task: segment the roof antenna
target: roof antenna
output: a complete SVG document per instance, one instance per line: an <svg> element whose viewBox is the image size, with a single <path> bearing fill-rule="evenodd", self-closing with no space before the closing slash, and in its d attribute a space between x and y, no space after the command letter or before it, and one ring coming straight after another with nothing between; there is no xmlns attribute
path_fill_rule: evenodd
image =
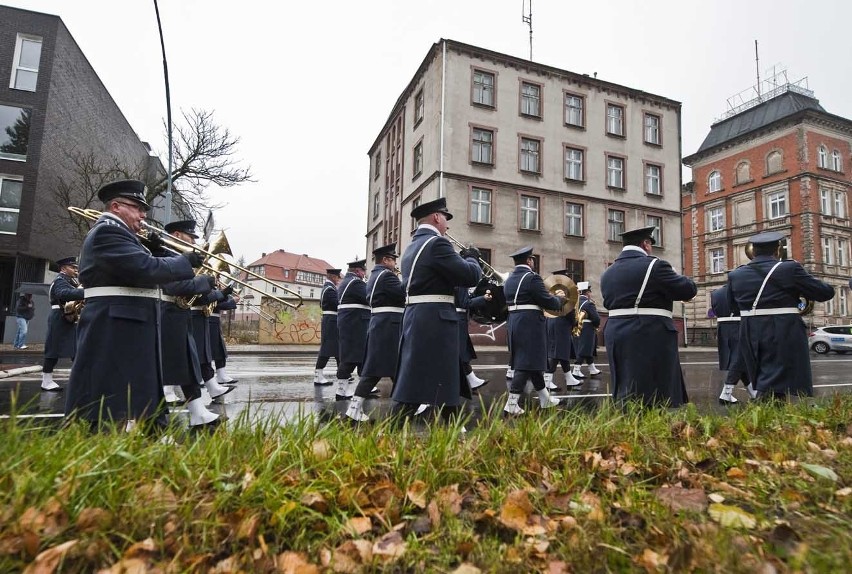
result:
<svg viewBox="0 0 852 574"><path fill-rule="evenodd" d="M756 67L757 83L756 88L758 101L762 101L761 90L761 84L759 70L758 42L755 38L754 44L755 42L755 55Z"/></svg>
<svg viewBox="0 0 852 574"><path fill-rule="evenodd" d="M522 0L522 22L529 25L530 56L529 58L531 62L533 58L533 40L532 17L532 0L529 0L529 9L528 13L524 11L526 10L527 0Z"/></svg>

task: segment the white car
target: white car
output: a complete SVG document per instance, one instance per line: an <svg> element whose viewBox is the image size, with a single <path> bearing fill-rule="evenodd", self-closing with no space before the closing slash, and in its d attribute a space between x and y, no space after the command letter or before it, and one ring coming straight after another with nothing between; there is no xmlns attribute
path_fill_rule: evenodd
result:
<svg viewBox="0 0 852 574"><path fill-rule="evenodd" d="M842 325L840 326L829 326L817 328L809 334L809 348L819 354L825 354L832 350L842 354L852 350L852 325Z"/></svg>

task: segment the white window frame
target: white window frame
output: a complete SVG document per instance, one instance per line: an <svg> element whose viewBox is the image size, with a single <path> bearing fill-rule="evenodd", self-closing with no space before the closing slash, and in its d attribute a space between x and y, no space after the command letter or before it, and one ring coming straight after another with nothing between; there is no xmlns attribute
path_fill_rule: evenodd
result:
<svg viewBox="0 0 852 574"><path fill-rule="evenodd" d="M414 145L413 154L413 178L421 174L423 170L423 142L421 141Z"/></svg>
<svg viewBox="0 0 852 574"><path fill-rule="evenodd" d="M625 231L625 211L611 208L607 210L608 238L609 241L621 241L622 237L619 235Z"/></svg>
<svg viewBox="0 0 852 574"><path fill-rule="evenodd" d="M708 179L708 191L712 193L713 192L719 192L722 188L721 172L718 170L714 170L709 173Z"/></svg>
<svg viewBox="0 0 852 574"><path fill-rule="evenodd" d="M424 118L425 110L425 98L424 91L421 87L421 89L415 96L415 111L414 124L416 125Z"/></svg>
<svg viewBox="0 0 852 574"><path fill-rule="evenodd" d="M373 197L373 219L377 219L379 214L380 200L380 192L376 191Z"/></svg>
<svg viewBox="0 0 852 574"><path fill-rule="evenodd" d="M23 202L23 186L24 178L19 176L15 176L0 174L0 191L2 191L2 185L4 181L13 181L20 182L22 187L21 202ZM0 212L15 213L20 217L20 204L18 208L10 208L0 207ZM0 235L17 235L17 225L16 228L16 232L0 231ZM19 218L18 224L20 224L20 220Z"/></svg>
<svg viewBox="0 0 852 574"><path fill-rule="evenodd" d="M652 236L655 242L655 246L661 248L663 245L663 238L662 234L663 230L663 218L662 216L646 214L646 226L654 225L656 229L652 232Z"/></svg>
<svg viewBox="0 0 852 574"><path fill-rule="evenodd" d="M789 214L787 203L787 190L782 191L776 191L767 194L767 203L769 219L777 219L785 217Z"/></svg>
<svg viewBox="0 0 852 574"><path fill-rule="evenodd" d="M574 181L584 181L584 150L576 148L565 147L565 178Z"/></svg>
<svg viewBox="0 0 852 574"><path fill-rule="evenodd" d="M578 127L584 127L585 125L584 117L585 107L585 97L576 94L566 93L564 102L565 116L564 120L567 125Z"/></svg>
<svg viewBox="0 0 852 574"><path fill-rule="evenodd" d="M9 87L12 89L35 92L37 88L29 89L16 87L18 71L32 72L36 74L36 86L37 86L41 55L41 51L43 48L43 38L39 36L18 33L16 39L16 44L14 53L12 70ZM22 66L20 63L24 41L37 42L42 45L39 50L39 67L34 69Z"/></svg>
<svg viewBox="0 0 852 574"><path fill-rule="evenodd" d="M849 260L848 255L848 244L847 240L843 239L837 239L837 245L836 258L838 266L844 266L848 265Z"/></svg>
<svg viewBox="0 0 852 574"><path fill-rule="evenodd" d="M725 211L724 207L719 206L717 207L708 208L708 228L710 232L717 232L725 230Z"/></svg>
<svg viewBox="0 0 852 574"><path fill-rule="evenodd" d="M826 315L831 316L835 315L834 302L834 297L833 297L825 302Z"/></svg>
<svg viewBox="0 0 852 574"><path fill-rule="evenodd" d="M521 99L520 112L522 115L540 118L542 116L541 112L542 88L540 85L531 82L521 81Z"/></svg>
<svg viewBox="0 0 852 574"><path fill-rule="evenodd" d="M539 219L540 211L540 199L538 196L524 195L520 195L520 227L522 230L535 231L540 231L540 223Z"/></svg>
<svg viewBox="0 0 852 574"><path fill-rule="evenodd" d="M541 165L540 161L541 155L541 140L525 137L520 137L520 163L519 167L521 171L539 174L541 173Z"/></svg>
<svg viewBox="0 0 852 574"><path fill-rule="evenodd" d="M607 167L606 182L608 187L624 189L624 159L620 157L607 155Z"/></svg>
<svg viewBox="0 0 852 574"><path fill-rule="evenodd" d="M715 248L710 250L709 254L710 262L710 274L720 274L726 272L725 249L723 248Z"/></svg>
<svg viewBox="0 0 852 574"><path fill-rule="evenodd" d="M834 171L841 172L842 170L842 159L841 155L839 151L835 149L832 153L832 168Z"/></svg>
<svg viewBox="0 0 852 574"><path fill-rule="evenodd" d="M661 123L661 117L658 115L647 113L645 115L645 131L644 129L645 137L645 142L656 145L661 145L661 135L660 131Z"/></svg>
<svg viewBox="0 0 852 574"><path fill-rule="evenodd" d="M818 146L818 167L823 168L828 168L828 155L827 148L823 145Z"/></svg>
<svg viewBox="0 0 852 574"><path fill-rule="evenodd" d="M645 169L645 190L648 195L662 195L662 170L661 166L654 164L646 164ZM656 171L656 175L654 175L653 171Z"/></svg>
<svg viewBox="0 0 852 574"><path fill-rule="evenodd" d="M471 187L470 222L489 225L493 222L492 221L491 212L492 214L492 200L493 194L491 189L475 187Z"/></svg>
<svg viewBox="0 0 852 574"><path fill-rule="evenodd" d="M484 128L474 127L472 130L472 137L471 162L488 165L493 165L494 161L494 155L493 151L494 145L494 131ZM488 136L483 140L481 135ZM490 136L490 140L486 139ZM482 156L487 155L487 158Z"/></svg>
<svg viewBox="0 0 852 574"><path fill-rule="evenodd" d="M624 123L625 107L615 104L607 104L607 116L606 133L612 135L623 137L624 135Z"/></svg>
<svg viewBox="0 0 852 574"><path fill-rule="evenodd" d="M845 199L845 193L841 191L834 191L834 209L833 213L835 217L842 218L846 218Z"/></svg>
<svg viewBox="0 0 852 574"><path fill-rule="evenodd" d="M833 238L827 237L823 237L822 245L823 249L823 263L826 265L834 265L833 249L832 251Z"/></svg>
<svg viewBox="0 0 852 574"><path fill-rule="evenodd" d="M839 292L839 311L840 315L844 317L848 315L848 297L847 295L848 291L848 287L842 287L838 290Z"/></svg>
<svg viewBox="0 0 852 574"><path fill-rule="evenodd" d="M820 210L822 215L828 216L832 216L832 209L833 203L831 200L832 192L828 189L820 186Z"/></svg>
<svg viewBox="0 0 852 574"><path fill-rule="evenodd" d="M496 74L484 70L474 69L472 81L473 83L473 103L484 106L495 108L495 96ZM484 81L477 81L478 76L483 79L490 78L490 84Z"/></svg>
<svg viewBox="0 0 852 574"><path fill-rule="evenodd" d="M565 228L564 232L566 236L584 237L583 220L584 205L579 203L565 202Z"/></svg>

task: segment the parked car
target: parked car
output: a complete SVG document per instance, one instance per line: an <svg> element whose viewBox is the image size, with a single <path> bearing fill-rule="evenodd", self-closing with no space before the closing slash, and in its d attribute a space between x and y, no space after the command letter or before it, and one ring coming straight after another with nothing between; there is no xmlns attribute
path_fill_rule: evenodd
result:
<svg viewBox="0 0 852 574"><path fill-rule="evenodd" d="M842 354L852 350L852 325L842 325L840 326L829 326L817 328L809 334L809 348L819 354L825 354L832 350Z"/></svg>

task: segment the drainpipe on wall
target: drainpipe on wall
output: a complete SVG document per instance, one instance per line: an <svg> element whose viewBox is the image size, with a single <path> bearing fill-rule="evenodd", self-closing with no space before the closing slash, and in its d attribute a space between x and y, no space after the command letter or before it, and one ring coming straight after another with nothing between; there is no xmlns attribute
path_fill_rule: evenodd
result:
<svg viewBox="0 0 852 574"><path fill-rule="evenodd" d="M446 75L446 65L447 47L446 40L443 40L442 59L442 72L441 95L441 116L440 139L439 166L439 188L438 197L444 197L443 182L443 178L444 172L443 168L444 160L444 134L445 112L445 97Z"/></svg>

